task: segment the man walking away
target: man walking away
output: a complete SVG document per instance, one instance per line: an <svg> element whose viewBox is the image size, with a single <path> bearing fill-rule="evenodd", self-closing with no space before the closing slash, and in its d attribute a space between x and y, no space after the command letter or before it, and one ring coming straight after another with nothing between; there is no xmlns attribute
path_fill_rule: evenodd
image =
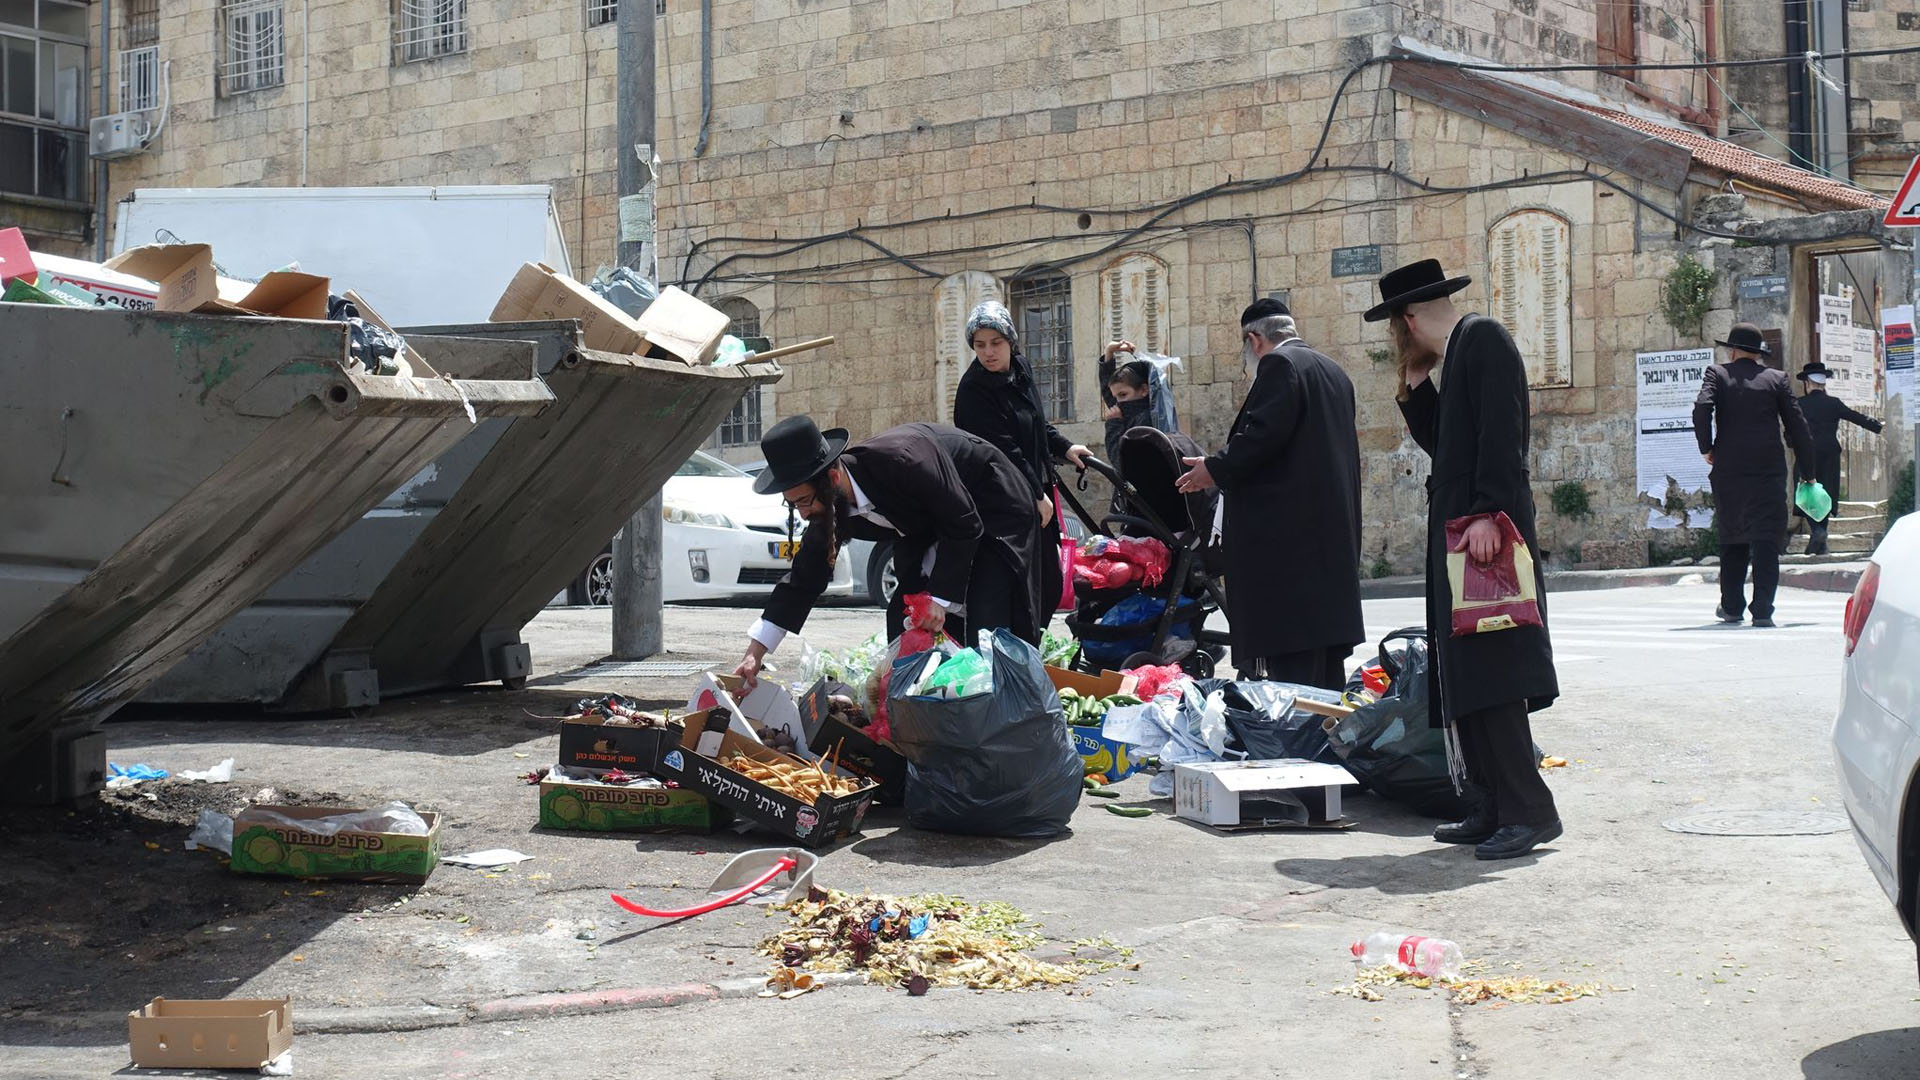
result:
<svg viewBox="0 0 1920 1080"><path fill-rule="evenodd" d="M1351 380L1337 363L1311 348L1297 335L1288 309L1276 299L1262 299L1246 309L1241 318L1244 365L1258 365L1253 384L1220 452L1184 460L1191 468L1177 483L1183 494L1218 485L1225 497L1222 538L1234 662L1241 675L1333 689L1346 685L1346 659L1365 634L1360 598L1360 487L1355 395Z"/></svg>
<svg viewBox="0 0 1920 1080"><path fill-rule="evenodd" d="M1715 616L1725 623L1740 623L1750 610L1754 627L1772 627L1779 566L1788 526L1787 464L1781 440L1782 430L1793 444L1800 478L1810 480L1814 455L1808 425L1783 372L1765 366L1763 359L1771 354L1758 327L1744 323L1733 326L1726 340L1715 343L1729 350L1727 362L1708 367L1692 414L1699 447L1709 466L1721 556L1720 576L1721 600ZM1745 581L1751 565L1754 595L1750 606L1745 598Z"/></svg>
<svg viewBox="0 0 1920 1080"><path fill-rule="evenodd" d="M1838 505L1840 497L1840 455L1839 426L1842 420L1878 434L1884 429L1882 423L1854 410L1829 393L1826 387L1831 373L1823 362L1817 360L1806 365L1798 376L1802 380L1804 392L1798 403L1807 423L1814 452L1811 473ZM1805 552L1809 555L1828 555L1828 532L1831 514L1828 519L1810 523L1810 538Z"/></svg>

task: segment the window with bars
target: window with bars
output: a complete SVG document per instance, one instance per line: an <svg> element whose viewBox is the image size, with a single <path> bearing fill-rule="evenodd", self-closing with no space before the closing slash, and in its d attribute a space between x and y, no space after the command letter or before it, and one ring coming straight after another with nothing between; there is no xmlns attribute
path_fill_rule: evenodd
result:
<svg viewBox="0 0 1920 1080"><path fill-rule="evenodd" d="M468 45L466 0L395 0L395 62L401 64L422 61L466 52Z"/></svg>
<svg viewBox="0 0 1920 1080"><path fill-rule="evenodd" d="M591 28L616 22L618 14L618 0L586 0L586 16L587 26Z"/></svg>
<svg viewBox="0 0 1920 1080"><path fill-rule="evenodd" d="M230 96L283 85L285 81L285 9L283 0L226 0L222 6L221 28L223 36L219 82L222 95Z"/></svg>
<svg viewBox="0 0 1920 1080"><path fill-rule="evenodd" d="M1041 273L1016 279L1009 283L1009 303L1015 319L1021 350L1032 366L1035 380L1051 422L1070 421L1074 417L1071 282L1065 274Z"/></svg>
<svg viewBox="0 0 1920 1080"><path fill-rule="evenodd" d="M126 5L122 30L122 49L132 50L149 45L157 45L159 41L159 0L132 0Z"/></svg>
<svg viewBox="0 0 1920 1080"><path fill-rule="evenodd" d="M747 391L715 432L713 443L719 447L757 446L763 433L764 387L756 387ZM717 300L714 306L729 317L730 323L728 332L741 339L763 338L761 316L756 306L745 299L734 297Z"/></svg>
<svg viewBox="0 0 1920 1080"><path fill-rule="evenodd" d="M160 107L160 75L159 50L157 44L123 50L119 55L119 111L124 112L154 110Z"/></svg>
<svg viewBox="0 0 1920 1080"><path fill-rule="evenodd" d="M1571 337L1571 260L1569 223L1559 215L1541 210L1523 210L1508 215L1496 223L1489 238L1488 264L1490 269L1492 311L1512 336L1526 365L1529 384L1533 389L1572 386Z"/></svg>

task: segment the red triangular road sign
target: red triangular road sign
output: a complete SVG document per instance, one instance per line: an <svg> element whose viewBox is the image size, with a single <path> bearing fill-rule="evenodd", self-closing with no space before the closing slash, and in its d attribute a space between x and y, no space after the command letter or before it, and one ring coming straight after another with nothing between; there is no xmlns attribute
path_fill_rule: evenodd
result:
<svg viewBox="0 0 1920 1080"><path fill-rule="evenodd" d="M1889 207L1883 220L1884 225L1890 227L1909 227L1920 226L1920 190L1916 190L1916 180L1920 178L1920 156L1916 158L1910 166Z"/></svg>

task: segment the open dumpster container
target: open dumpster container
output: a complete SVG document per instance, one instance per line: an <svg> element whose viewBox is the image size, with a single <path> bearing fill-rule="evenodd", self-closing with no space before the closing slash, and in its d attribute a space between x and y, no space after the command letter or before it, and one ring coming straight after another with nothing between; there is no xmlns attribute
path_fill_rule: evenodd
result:
<svg viewBox="0 0 1920 1080"><path fill-rule="evenodd" d="M343 323L108 311L0 302L0 651L0 768L11 764L10 798L43 803L84 793L102 783L105 741L92 727L138 695L230 618L471 430L473 418L536 414L554 404L554 396L534 375L532 346L495 343L494 369L514 377L467 381L426 372L407 378L364 374L349 359L349 327ZM429 361L444 349L423 337L412 342Z"/></svg>
<svg viewBox="0 0 1920 1080"><path fill-rule="evenodd" d="M506 341L533 342L539 370L559 402L547 414L483 423L346 532L269 590L260 603L237 615L145 695L144 701L255 702L297 711L368 707L386 696L488 681L522 685L532 658L519 633L696 449L749 389L780 377L775 364L710 367L584 349L572 320L404 328L408 340L445 340L467 345L477 362L485 345ZM454 348L442 365L458 365L466 354Z"/></svg>

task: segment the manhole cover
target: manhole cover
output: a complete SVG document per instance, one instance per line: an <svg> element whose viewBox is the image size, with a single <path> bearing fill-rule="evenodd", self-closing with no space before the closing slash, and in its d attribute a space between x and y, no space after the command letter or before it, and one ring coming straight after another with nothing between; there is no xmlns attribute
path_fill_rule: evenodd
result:
<svg viewBox="0 0 1920 1080"><path fill-rule="evenodd" d="M1844 815L1817 811L1734 810L1699 814L1669 820L1663 823L1665 828L1678 833L1725 836L1776 836L1829 834L1846 830L1849 823Z"/></svg>
<svg viewBox="0 0 1920 1080"><path fill-rule="evenodd" d="M629 661L595 663L580 670L572 677L595 676L629 678L672 677L686 677L696 675L708 670L709 665L682 661Z"/></svg>

